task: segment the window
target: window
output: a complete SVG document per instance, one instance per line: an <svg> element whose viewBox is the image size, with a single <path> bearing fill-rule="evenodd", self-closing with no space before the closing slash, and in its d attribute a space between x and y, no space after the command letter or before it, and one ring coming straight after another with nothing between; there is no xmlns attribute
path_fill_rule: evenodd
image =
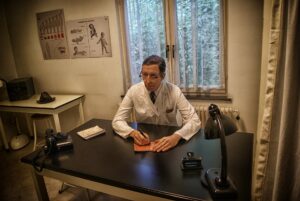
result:
<svg viewBox="0 0 300 201"><path fill-rule="evenodd" d="M127 65L127 87L133 84L141 81L139 77L143 60L148 56L155 54L159 55L165 58L167 63L167 79L171 82L176 84L182 89L184 93L192 95L206 94L213 95L226 95L226 70L224 59L225 48L224 31L224 16L223 0L124 0L120 2L120 17L123 21L125 37L123 39L125 48Z"/></svg>

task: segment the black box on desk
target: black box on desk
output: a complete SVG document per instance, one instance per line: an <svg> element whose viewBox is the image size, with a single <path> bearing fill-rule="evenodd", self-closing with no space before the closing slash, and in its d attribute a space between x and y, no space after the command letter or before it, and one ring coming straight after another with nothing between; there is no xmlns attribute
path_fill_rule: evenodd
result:
<svg viewBox="0 0 300 201"><path fill-rule="evenodd" d="M10 80L12 81L7 82L7 89L9 100L12 101L23 100L28 99L33 96L35 92L34 87L33 81L32 77L23 77L25 78L21 78Z"/></svg>

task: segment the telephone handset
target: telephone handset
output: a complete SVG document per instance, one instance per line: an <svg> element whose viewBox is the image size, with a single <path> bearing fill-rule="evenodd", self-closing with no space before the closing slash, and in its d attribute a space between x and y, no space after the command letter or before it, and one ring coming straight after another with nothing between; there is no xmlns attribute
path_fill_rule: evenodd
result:
<svg viewBox="0 0 300 201"><path fill-rule="evenodd" d="M71 136L61 132L57 133L52 129L47 129L46 131L45 138L45 142L46 142L43 148L38 151L32 162L33 167L39 172L41 172L44 166L44 163L48 156L56 153L62 151L70 150L73 149L73 145ZM43 160L39 163L37 163L37 162L39 159ZM44 152L43 156L40 154Z"/></svg>

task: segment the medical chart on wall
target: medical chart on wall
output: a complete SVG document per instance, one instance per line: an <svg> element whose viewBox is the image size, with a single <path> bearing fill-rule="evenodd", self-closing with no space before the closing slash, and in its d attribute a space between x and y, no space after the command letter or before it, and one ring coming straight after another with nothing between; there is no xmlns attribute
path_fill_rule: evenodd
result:
<svg viewBox="0 0 300 201"><path fill-rule="evenodd" d="M110 34L109 27L109 20L108 16L103 16L105 17L100 17L84 19L68 21L66 22L67 34L68 38L69 50L71 58L77 58L100 57L111 57L112 55Z"/></svg>
<svg viewBox="0 0 300 201"><path fill-rule="evenodd" d="M69 58L69 54L67 41L65 31L65 26L64 13L62 9L58 9L60 10L56 10L38 13L36 15L37 19L38 33L41 47L44 59L46 60L51 59L62 59Z"/></svg>

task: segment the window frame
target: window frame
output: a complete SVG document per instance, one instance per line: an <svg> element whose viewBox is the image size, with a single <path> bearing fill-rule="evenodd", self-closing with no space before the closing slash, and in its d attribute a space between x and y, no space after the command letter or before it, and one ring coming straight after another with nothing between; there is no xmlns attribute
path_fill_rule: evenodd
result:
<svg viewBox="0 0 300 201"><path fill-rule="evenodd" d="M228 96L228 76L227 53L227 0L220 0L220 7L221 11L220 16L220 41L222 41L220 47L221 48L220 61L221 65L220 72L223 76L222 77L224 85L223 89L213 89L215 88L205 89L200 88L194 89L187 89L181 88L182 92L190 99L223 100L232 100ZM176 33L176 0L163 0L165 21L165 26L166 42L169 46L169 50L167 54L166 65L167 63L167 79L172 83L178 84L179 74L179 69L177 69L175 64L176 60L175 59L178 52L176 50L176 35L170 32ZM123 81L124 83L124 87L125 93L131 86L131 78L129 56L127 48L127 34L128 32L126 28L125 0L116 0L117 4L117 13L119 20L121 47L121 54L123 69L122 69L124 77Z"/></svg>

